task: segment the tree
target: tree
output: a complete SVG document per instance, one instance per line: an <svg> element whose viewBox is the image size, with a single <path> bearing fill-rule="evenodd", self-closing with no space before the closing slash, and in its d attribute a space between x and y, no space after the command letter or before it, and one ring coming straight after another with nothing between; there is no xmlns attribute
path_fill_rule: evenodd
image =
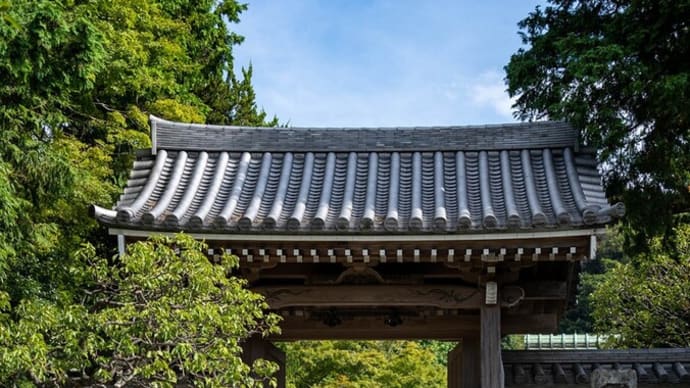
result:
<svg viewBox="0 0 690 388"><path fill-rule="evenodd" d="M2 232L0 254L0 293L7 293L13 306L26 297L56 298L56 291L70 277L63 270L72 249L77 247L91 232L95 225L84 210L91 200L110 200L115 187L108 183L110 156L102 147L89 147L78 139L63 135L63 128L68 124L67 115L74 107L74 101L95 86L93 80L103 67L104 50L97 31L89 19L86 7L82 5L66 7L57 2L20 2L11 6L7 15L15 23L0 23L0 103L0 197Z"/></svg>
<svg viewBox="0 0 690 388"><path fill-rule="evenodd" d="M275 126L278 120L265 121L266 113L257 108L251 81L251 69L243 72L241 81L233 72L232 46L240 43L243 38L229 30L227 22L238 22L240 13L247 7L233 0L216 1L212 0L122 0L117 2L98 0L89 8L101 37L107 67L94 78L94 87L84 94L69 116L70 122L69 132L91 145L104 142L112 147L113 167L120 184L127 178L123 175L131 163L133 150L149 147L149 127L146 112L168 119L186 122L262 126Z"/></svg>
<svg viewBox="0 0 690 388"><path fill-rule="evenodd" d="M609 260L605 262L610 268L598 281L594 291L591 296L595 326L599 331L621 334L611 345L619 347L690 347L690 284L690 225L681 225L677 230L671 243L674 254L670 255L668 247L663 246L660 238L653 240L649 252L622 262Z"/></svg>
<svg viewBox="0 0 690 388"><path fill-rule="evenodd" d="M138 0L78 2L18 0L0 5L9 11L0 18L0 140L2 203L0 211L6 213L0 248L0 267L15 301L42 288L47 291L60 288L44 277L49 273L62 274L60 262L85 240L96 242L99 249L108 249L104 236L85 211L90 203L112 203L129 169L133 150L149 147L147 111L167 118L189 121L205 121L207 114L223 115L229 123L235 119L234 112L242 112L242 124L262 125L265 113L257 111L248 71L241 83L233 76L226 82L219 82L232 68L231 46L242 39L227 29L225 20L238 21L239 13L246 7L232 1L172 1ZM208 106L204 101L219 95L228 95L226 110L214 110L220 101ZM55 271L47 271L52 259L56 261Z"/></svg>
<svg viewBox="0 0 690 388"><path fill-rule="evenodd" d="M87 213L88 204L113 202L129 168L133 150L149 146L147 112L171 119L200 122L221 117L231 124L241 104L251 104L249 111L256 108L249 78L244 77L242 93L232 81L232 46L243 39L230 31L225 21L237 22L245 6L234 1L136 0L75 2L66 0L0 0L0 197L0 385L75 384L75 372L83 379L118 380L137 369L135 381L145 369L152 381L169 372L186 370L173 362L166 372L155 349L143 354L137 353L148 345L136 338L135 354L143 360L157 359L152 367L135 363L130 369L107 364L117 357L117 341L134 338L132 332L99 326L99 318L109 310L105 299L95 300L97 284L103 284L79 254L85 245L94 247L98 257L113 257L114 243ZM134 281L121 272L124 264L118 260L99 260L101 270L124 283ZM109 302L130 304L127 295L112 294ZM169 305L168 317L177 325L185 324ZM139 312L122 309L112 312L136 319ZM160 249L141 249L154 260ZM220 325L219 321L205 320L209 329ZM252 125L265 118L256 110ZM248 330L254 330L248 322L235 317ZM162 266L163 273L174 273L174 268ZM224 285L222 289L237 290L233 283ZM252 95L240 101L235 95Z"/></svg>
<svg viewBox="0 0 690 388"><path fill-rule="evenodd" d="M125 383L131 386L165 386L199 384L207 386L252 386L263 387L262 380L268 380L277 369L277 365L261 361L255 364L253 371L258 378L251 376L249 366L242 364L240 342L254 335L264 336L278 333L278 316L264 313L268 306L262 297L246 289L246 281L228 274L239 265L237 256L221 255L213 264L204 253L208 247L188 236L181 235L174 239L154 239L150 242L139 242L130 246L126 255L119 258L119 265L113 266L108 260L95 256L95 251L89 247L79 252L89 271L89 280L93 281L86 304L93 311L89 316L90 327L96 331L91 367L96 367L95 379L107 383Z"/></svg>
<svg viewBox="0 0 690 388"><path fill-rule="evenodd" d="M523 120L547 118L567 121L582 130L582 140L597 149L604 169L607 194L615 200L623 200L627 209L626 222L629 228L629 245L643 251L650 237L672 233L674 223L687 216L690 211L690 71L686 63L690 55L690 0L673 1L551 0L545 9L538 8L519 23L523 43L527 45L512 56L506 68L509 95L516 97L517 116Z"/></svg>
<svg viewBox="0 0 690 388"><path fill-rule="evenodd" d="M235 125L239 125L256 126L260 125L269 126L278 126L278 119L274 116L270 121L266 121L266 112L262 110L258 110L255 100L255 93L251 84L253 68L251 63L247 69L242 68L242 75L244 77L240 80L233 76L231 80L235 94L234 97L237 105L232 115Z"/></svg>
<svg viewBox="0 0 690 388"><path fill-rule="evenodd" d="M607 265L604 264L613 261L619 261L623 263L630 263L629 259L623 255L623 234L618 226L608 227L606 234L597 249L597 259L588 261L583 263L579 275L579 282L577 287L576 304L570 309L566 311L559 324L559 333L592 333L596 332L593 314L592 294L606 277Z"/></svg>
<svg viewBox="0 0 690 388"><path fill-rule="evenodd" d="M417 342L408 341L301 341L283 345L283 349L286 350L288 386L296 388L316 387L320 388L365 387L405 388L410 387L446 387L446 368L438 362L434 353Z"/></svg>
<svg viewBox="0 0 690 388"><path fill-rule="evenodd" d="M182 234L174 239L159 238L130 245L126 255L110 259L98 257L93 246L87 245L75 253L70 271L81 288L82 300L58 304L36 299L25 299L10 314L8 300L0 300L0 323L5 330L1 331L0 382L9 385L26 383L89 386L100 384L111 386L171 387L180 384L184 385L261 387L277 369L275 364L258 360L252 368L243 364L240 357L242 341L254 335L276 334L278 316L262 312L268 307L262 297L244 288L246 281L227 275L239 264L236 256L224 255L211 262L204 253L207 246Z"/></svg>

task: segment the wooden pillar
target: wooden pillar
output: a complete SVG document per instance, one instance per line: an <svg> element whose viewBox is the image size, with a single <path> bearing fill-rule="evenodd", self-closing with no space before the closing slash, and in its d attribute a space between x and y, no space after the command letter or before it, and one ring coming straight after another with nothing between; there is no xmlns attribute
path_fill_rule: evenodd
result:
<svg viewBox="0 0 690 388"><path fill-rule="evenodd" d="M484 291L484 300L480 308L480 354L481 388L504 388L504 374L501 353L501 323L500 304L496 302L492 304L486 304L486 298Z"/></svg>
<svg viewBox="0 0 690 388"><path fill-rule="evenodd" d="M448 388L475 388L480 386L479 361L479 352L480 342L478 337L474 337L467 336L462 338L462 342L455 347L452 351L448 353Z"/></svg>
<svg viewBox="0 0 690 388"><path fill-rule="evenodd" d="M286 388L285 357L285 353L283 352L270 342L260 337L252 337L245 342L242 346L243 350L242 359L244 363L251 366L255 360L260 358L266 360L274 362L279 365L279 370L274 377L277 379L277 384L276 388ZM269 385L265 383L265 387L269 387Z"/></svg>

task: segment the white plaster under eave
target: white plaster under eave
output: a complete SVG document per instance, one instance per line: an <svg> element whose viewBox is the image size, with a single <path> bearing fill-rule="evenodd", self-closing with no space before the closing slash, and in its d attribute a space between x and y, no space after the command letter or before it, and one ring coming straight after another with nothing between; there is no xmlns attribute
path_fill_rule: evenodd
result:
<svg viewBox="0 0 690 388"><path fill-rule="evenodd" d="M498 233L431 235L327 235L323 234L317 235L269 234L229 234L184 232L193 238L220 241L280 241L303 242L405 242L418 241L422 242L439 241L483 241L541 239L590 236L594 239L605 234L606 229L602 228L556 231L548 231L517 233ZM155 231L115 228L109 228L109 234L114 235L123 235L133 237L166 236L175 236L176 232Z"/></svg>

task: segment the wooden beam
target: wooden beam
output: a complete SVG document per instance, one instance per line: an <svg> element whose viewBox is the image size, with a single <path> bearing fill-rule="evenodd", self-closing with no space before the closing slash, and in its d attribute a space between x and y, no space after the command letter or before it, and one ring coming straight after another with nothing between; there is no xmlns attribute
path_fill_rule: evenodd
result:
<svg viewBox="0 0 690 388"><path fill-rule="evenodd" d="M258 336L255 336L245 340L245 342L241 344L243 350L241 356L243 362L248 365L252 365L255 360L260 359L268 360L277 364L279 369L274 376L276 378L277 382L276 388L286 388L286 362L285 353L268 341ZM265 386L268 387L267 383Z"/></svg>
<svg viewBox="0 0 690 388"><path fill-rule="evenodd" d="M260 286L252 288L253 291L262 294L266 299L271 309L277 310L292 307L367 307L386 306L409 307L433 307L443 309L478 309L481 302L481 295L475 287L440 285L381 285L328 285L306 286L297 285L285 286ZM525 298L525 291L519 286L509 285L501 289L501 307L513 307ZM543 298L537 295L533 296L529 300L549 300L554 299L554 294L547 292Z"/></svg>
<svg viewBox="0 0 690 388"><path fill-rule="evenodd" d="M265 286L252 288L252 290L263 295L271 309L281 309L291 307L342 307L411 306L426 306L444 309L478 309L481 301L481 294L477 288L464 286L402 286L370 285L344 285L342 286Z"/></svg>
<svg viewBox="0 0 690 388"><path fill-rule="evenodd" d="M525 291L525 300L562 300L567 298L568 287L567 282L557 281L535 281L531 282L524 282L520 284Z"/></svg>
<svg viewBox="0 0 690 388"><path fill-rule="evenodd" d="M343 316L340 322L334 326L329 326L321 320L296 316L285 316L280 324L282 334L272 337L278 341L306 340L334 340L338 339L349 340L406 339L411 340L418 339L459 340L467 336L479 336L479 315L448 315L446 316L414 317L401 316L402 321L399 325L392 327L384 323L384 316L372 316L349 318ZM557 327L557 314L531 314L523 315L506 316L501 321L501 335L531 332L554 332Z"/></svg>
<svg viewBox="0 0 690 388"><path fill-rule="evenodd" d="M476 316L435 317L402 317L402 323L396 326L389 326L384 323L384 317L359 317L350 319L344 318L338 325L330 327L320 320L307 319L289 316L284 318L280 325L282 333L274 338L278 340L333 340L337 339L358 340L416 339L430 339L459 340L463 335L472 334L477 335L479 322Z"/></svg>

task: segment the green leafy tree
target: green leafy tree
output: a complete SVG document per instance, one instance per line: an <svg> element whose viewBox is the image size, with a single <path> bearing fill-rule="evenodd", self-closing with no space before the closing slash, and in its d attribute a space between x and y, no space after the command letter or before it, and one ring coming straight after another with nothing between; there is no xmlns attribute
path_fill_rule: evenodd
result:
<svg viewBox="0 0 690 388"><path fill-rule="evenodd" d="M610 268L598 281L594 291L591 296L595 326L599 331L621 335L609 345L619 347L690 347L690 277L690 225L682 225L677 229L672 242L673 255L669 254L668 247L663 246L660 238L653 240L649 252L622 262L609 260L605 262Z"/></svg>
<svg viewBox="0 0 690 388"><path fill-rule="evenodd" d="M288 386L298 388L341 388L345 387L358 388L372 387L401 388L424 387L446 387L446 368L438 362L436 356L432 351L413 341L301 341L282 345L286 353Z"/></svg>
<svg viewBox="0 0 690 388"><path fill-rule="evenodd" d="M428 340L420 340L419 345L426 349L430 351L436 356L436 362L446 368L448 360L448 354L457 344L457 342L448 341Z"/></svg>
<svg viewBox="0 0 690 388"><path fill-rule="evenodd" d="M251 80L253 69L250 63L248 69L242 69L243 78L240 80L233 76L231 80L234 91L234 98L237 103L232 115L234 125L258 126L260 125L269 126L278 126L278 120L275 116L269 121L266 120L267 112L257 109L255 93L251 84Z"/></svg>
<svg viewBox="0 0 690 388"><path fill-rule="evenodd" d="M6 16L17 23L0 23L0 111L0 196L0 211L3 215L0 248L0 292L7 293L13 306L25 297L57 298L57 290L70 284L64 266L72 250L88 237L95 224L84 210L91 201L110 200L115 187L108 183L110 155L102 147L90 147L63 131L68 122L67 115L73 108L77 99L93 87L96 74L103 69L104 51L98 32L88 17L88 11L84 5L65 6L57 2L39 2L20 2L11 6Z"/></svg>
<svg viewBox="0 0 690 388"><path fill-rule="evenodd" d="M142 351L149 345L135 335L152 333L154 329L143 324L136 331L107 327L99 319L109 312L143 322L143 310L116 310L93 288L102 283L79 253L86 243L96 248L98 256L111 257L114 249L112 241L88 214L87 209L91 203L112 203L130 165L133 150L149 147L147 113L192 122L215 120L232 123L241 103L255 105L249 78L243 78L243 93L232 81L232 46L242 39L230 31L225 21L236 22L245 6L234 1L132 0L75 2L66 0L0 0L0 203L0 386L71 385L92 379L133 382L145 377L164 385L171 381L170 371L187 371L198 375L194 382L227 381L228 376L219 372L210 377L161 354L169 349ZM210 317L195 332L199 346L204 346L202 331L214 327L241 338L242 330L267 330L235 316L238 326L231 331ZM123 263L116 260L96 261L103 273L134 287L132 274L121 272ZM138 362L114 365L126 337L137 345L127 353L140 358ZM169 308L167 318L182 330L186 324L173 307L153 298L151 308ZM192 347L189 355L210 357L204 361L211 371L220 356L212 352L200 352ZM112 294L108 302L130 304L125 294ZM232 359L236 345L217 348L211 345ZM256 117L242 116L257 126L264 117L257 110ZM160 251L140 248L153 260ZM163 265L160 273L175 274L174 269ZM225 290L237 291L234 283L221 286ZM232 363L234 373L244 370L238 364ZM179 382L193 375L175 375ZM183 310L192 316L192 304ZM240 101L235 95L250 96ZM167 370L161 360L169 360ZM169 301L174 296L162 294Z"/></svg>
<svg viewBox="0 0 690 388"><path fill-rule="evenodd" d="M234 2L133 0L80 2L17 0L0 4L7 11L0 20L0 146L2 198L0 212L5 213L0 262L5 289L16 303L23 296L60 289L61 262L84 241L98 242L101 250L105 239L85 210L92 203L111 203L130 165L133 150L149 147L146 111L168 118L194 122L205 121L207 113L223 114L230 123L235 119L234 112L242 112L242 124L264 125L265 113L257 111L248 70L243 81L218 82L232 67L231 46L242 38L228 30L225 20L236 21L244 6ZM203 102L217 94L227 95L230 108L220 111Z"/></svg>
<svg viewBox="0 0 690 388"><path fill-rule="evenodd" d="M690 205L690 107L690 70L686 65L690 51L690 4L687 0L671 2L592 0L583 1L551 0L545 8L538 8L519 24L525 47L514 54L506 68L509 94L517 98L518 117L525 119L549 118L568 121L581 130L582 140L597 149L603 169L607 194L614 200L624 200L627 210L623 231L625 256L617 255L617 261L602 261L606 265L588 268L581 284L577 310L570 313L565 325L584 327L621 335L617 346L687 346L688 329L687 280L687 251L681 248L686 240Z"/></svg>
<svg viewBox="0 0 690 388"><path fill-rule="evenodd" d="M583 263L579 275L579 282L577 288L576 303L572 308L566 311L559 324L559 332L568 334L577 333L595 333L595 328L591 296L601 281L605 278L607 266L604 264L612 260L621 261L626 263L630 261L623 255L623 234L620 227L614 226L608 228L605 236L600 242L597 252L598 259L588 261Z"/></svg>
<svg viewBox="0 0 690 388"><path fill-rule="evenodd" d="M98 0L91 4L90 11L94 17L94 24L101 35L107 67L94 78L94 87L85 93L70 116L69 132L91 145L104 142L112 147L113 167L121 184L125 179L124 173L131 163L133 150L149 147L149 128L147 113L183 122L264 126L275 126L277 119L265 120L267 114L257 108L251 81L251 69L244 71L240 80L233 72L232 46L240 43L243 38L229 30L226 22L238 22L240 13L247 7L233 0L218 1L212 0L193 1L161 0Z"/></svg>
<svg viewBox="0 0 690 388"><path fill-rule="evenodd" d="M109 259L99 257L91 244L74 253L75 258L69 270L83 289L84 300L60 304L34 299L25 299L12 311L7 300L0 301L0 324L5 330L0 331L0 381L3 385L26 384L51 384L75 386L105 385L110 386L172 387L177 385L263 387L263 381L273 381L270 376L276 371L277 365L259 360L250 369L240 358L242 341L254 335L265 335L277 333L278 316L263 314L267 306L262 297L247 290L245 281L228 275L239 264L236 256L224 255L212 263L204 253L206 245L182 234L174 239L159 238L130 245L126 256Z"/></svg>
<svg viewBox="0 0 690 388"><path fill-rule="evenodd" d="M250 373L250 368L242 363L240 341L255 335L277 334L278 315L263 315L267 305L261 296L246 289L246 281L228 275L239 263L237 256L223 255L213 264L204 253L207 247L188 236L180 235L175 240L163 239L137 243L129 247L127 255L120 257L119 265L112 265L109 260L96 257L92 248L81 252L93 283L87 303L94 311L90 316L91 326L97 328L95 351L92 357L96 365L96 379L109 383L125 383L132 386L172 386L176 384L214 386L262 386L261 381L276 371L277 366L266 362L259 362L254 365L254 373L260 377L256 382Z"/></svg>
<svg viewBox="0 0 690 388"><path fill-rule="evenodd" d="M568 121L581 130L583 141L597 149L605 171L605 181L608 195L616 200L623 200L627 207L626 219L634 238L628 244L644 251L649 237L672 233L674 222L690 212L690 68L686 65L690 53L690 2L686 0L674 1L550 0L548 6L537 9L519 23L523 43L527 46L514 54L506 68L509 94L516 97L517 116L522 119L536 119L547 118Z"/></svg>

